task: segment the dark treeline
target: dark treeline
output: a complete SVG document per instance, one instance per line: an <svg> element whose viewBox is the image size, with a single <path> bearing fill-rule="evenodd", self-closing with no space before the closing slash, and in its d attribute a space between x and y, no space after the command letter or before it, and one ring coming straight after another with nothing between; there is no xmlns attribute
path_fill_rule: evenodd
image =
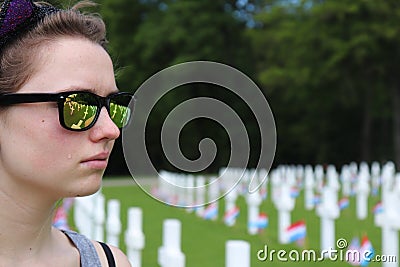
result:
<svg viewBox="0 0 400 267"><path fill-rule="evenodd" d="M98 0L100 13L108 25L108 35L110 52L118 68L117 80L121 90L135 91L144 81L157 72L178 63L195 60L217 61L231 66L243 72L256 82L268 100L274 115L277 129L277 148L274 164L288 163L299 164L335 164L339 166L351 161L382 162L392 160L399 166L400 158L400 2L396 0L371 1L367 0L319 0L297 1L267 0L263 1L227 0ZM244 121L251 137L252 154L248 167L253 167L257 162L259 134L251 113L242 102L233 95L206 85L194 85L176 90L164 98L157 107L148 126L151 133L146 141L150 156L157 168L174 170L162 152L159 133L163 120L172 107L187 99L205 95L222 100L233 107ZM207 137L214 139L218 146L218 155L207 171L214 172L227 163L229 146L224 130L211 122L196 120L182 131L180 143L184 154L191 159L198 157L198 144L200 139ZM127 174L119 141L107 171L111 174Z"/></svg>

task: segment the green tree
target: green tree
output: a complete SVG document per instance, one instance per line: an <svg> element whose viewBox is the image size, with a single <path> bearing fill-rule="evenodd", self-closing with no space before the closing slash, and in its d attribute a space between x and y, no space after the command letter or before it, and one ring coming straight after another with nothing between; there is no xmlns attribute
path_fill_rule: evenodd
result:
<svg viewBox="0 0 400 267"><path fill-rule="evenodd" d="M140 52L136 64L142 71L139 76L147 77L157 71L176 64L189 61L200 60L216 61L227 64L248 72L251 65L251 55L246 48L247 43L242 36L246 25L233 17L231 10L226 8L227 1L208 1L171 1L163 8L156 10L141 26L135 38L135 44ZM161 124L166 116L174 106L188 99L201 96L213 97L229 103L234 106L232 94L228 94L224 89L206 84L190 84L172 92L164 98L164 100L155 111L149 126L153 134L149 136L150 154L157 158L160 167L171 168L166 160L160 153L159 136ZM204 120L195 120L190 125L190 130L183 131L181 137L181 147L186 156L193 159L197 158L199 154L197 149L198 141L209 136L220 144L217 157L208 170L215 172L217 168L226 164L230 153L226 134L222 128L208 123Z"/></svg>
<svg viewBox="0 0 400 267"><path fill-rule="evenodd" d="M335 163L342 164L352 160L385 160L393 158L390 138L400 140L400 131L396 130L392 136L387 121L398 116L398 112L391 113L389 98L396 99L391 91L397 77L393 72L398 68L394 59L398 58L398 30L395 26L399 21L399 9L396 1L300 1L294 4L281 5L278 0L258 17L261 26L250 30L249 35L252 40L257 57L257 70L259 82L264 86L276 115L278 130L278 160L295 162L322 163ZM396 152L397 164L400 154ZM384 126L384 131L375 130Z"/></svg>

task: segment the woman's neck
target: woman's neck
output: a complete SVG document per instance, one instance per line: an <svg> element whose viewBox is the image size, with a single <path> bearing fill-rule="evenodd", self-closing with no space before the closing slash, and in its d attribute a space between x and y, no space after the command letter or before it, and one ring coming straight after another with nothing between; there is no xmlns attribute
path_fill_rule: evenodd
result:
<svg viewBox="0 0 400 267"><path fill-rule="evenodd" d="M0 188L0 218L0 259L4 260L8 259L31 259L52 247L52 223L54 204L42 196L35 195L32 191L28 194L12 194L3 188Z"/></svg>

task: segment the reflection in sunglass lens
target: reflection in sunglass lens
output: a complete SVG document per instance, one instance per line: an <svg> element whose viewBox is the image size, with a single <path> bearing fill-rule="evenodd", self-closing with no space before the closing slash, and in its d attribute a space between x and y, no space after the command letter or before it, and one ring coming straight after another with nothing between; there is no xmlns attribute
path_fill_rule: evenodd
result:
<svg viewBox="0 0 400 267"><path fill-rule="evenodd" d="M95 117L97 111L97 107L96 100L91 94L78 93L72 94L67 96L64 103L64 108L63 113L65 126L72 129L82 129L88 127L93 121Z"/></svg>
<svg viewBox="0 0 400 267"><path fill-rule="evenodd" d="M118 128L122 128L126 126L128 123L131 115L131 111L129 105L129 103L131 99L131 97L126 95L118 95L114 97L113 97L110 102L110 116L113 121L117 126Z"/></svg>

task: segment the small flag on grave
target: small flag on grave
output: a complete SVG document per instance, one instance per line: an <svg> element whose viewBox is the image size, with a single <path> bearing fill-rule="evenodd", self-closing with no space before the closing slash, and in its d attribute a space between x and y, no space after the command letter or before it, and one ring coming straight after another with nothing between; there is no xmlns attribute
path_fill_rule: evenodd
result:
<svg viewBox="0 0 400 267"><path fill-rule="evenodd" d="M317 193L314 197L313 201L314 205L317 205L321 203L321 196L318 194Z"/></svg>
<svg viewBox="0 0 400 267"><path fill-rule="evenodd" d="M375 254L374 248L373 248L372 244L366 235L362 238L361 246L358 237L354 237L351 242L346 252L346 259L348 263L354 266L367 266L372 260Z"/></svg>
<svg viewBox="0 0 400 267"><path fill-rule="evenodd" d="M256 228L260 231L267 227L269 222L269 220L268 216L264 213L260 213L256 221L250 222L249 223L249 227L258 227Z"/></svg>
<svg viewBox="0 0 400 267"><path fill-rule="evenodd" d="M235 207L230 210L227 211L224 216L224 222L228 225L233 225L235 222L237 217L239 216L240 212L239 208L237 207Z"/></svg>
<svg viewBox="0 0 400 267"><path fill-rule="evenodd" d="M261 188L260 191L260 195L262 200L268 199L267 198L267 192L266 188Z"/></svg>
<svg viewBox="0 0 400 267"><path fill-rule="evenodd" d="M383 206L381 202L378 202L378 203L374 205L373 210L372 210L374 214L382 213L383 211Z"/></svg>
<svg viewBox="0 0 400 267"><path fill-rule="evenodd" d="M348 263L354 266L359 266L360 262L360 257L359 253L360 249L360 244L359 239L358 237L354 237L351 242L346 252L346 259Z"/></svg>
<svg viewBox="0 0 400 267"><path fill-rule="evenodd" d="M53 226L61 230L69 230L69 228L67 218L67 214L63 206L59 206L61 207L57 208L53 222Z"/></svg>
<svg viewBox="0 0 400 267"><path fill-rule="evenodd" d="M263 213L260 213L258 220L258 226L259 230L263 229L267 227L269 222L269 218L268 218L267 214Z"/></svg>
<svg viewBox="0 0 400 267"><path fill-rule="evenodd" d="M217 218L218 214L218 207L216 203L211 203L204 209L203 218L207 220L213 220Z"/></svg>
<svg viewBox="0 0 400 267"><path fill-rule="evenodd" d="M372 260L375 253L374 249L371 242L370 241L367 236L364 236L362 239L360 250L360 266L367 266Z"/></svg>
<svg viewBox="0 0 400 267"><path fill-rule="evenodd" d="M349 199L347 197L343 197L345 198L340 199L338 203L339 209L342 210L349 207Z"/></svg>
<svg viewBox="0 0 400 267"><path fill-rule="evenodd" d="M55 215L53 219L53 226L61 230L68 230L71 228L70 227L68 223L68 213L73 203L73 198L65 198L63 201L62 205L58 207L55 213Z"/></svg>
<svg viewBox="0 0 400 267"><path fill-rule="evenodd" d="M296 187L292 187L290 191L290 196L293 198L297 198L299 195L299 189Z"/></svg>
<svg viewBox="0 0 400 267"><path fill-rule="evenodd" d="M286 230L289 242L295 242L299 240L304 239L306 236L306 226L304 221L298 221L289 226Z"/></svg>
<svg viewBox="0 0 400 267"><path fill-rule="evenodd" d="M376 196L379 194L379 188L375 186L374 186L371 191L371 195Z"/></svg>

